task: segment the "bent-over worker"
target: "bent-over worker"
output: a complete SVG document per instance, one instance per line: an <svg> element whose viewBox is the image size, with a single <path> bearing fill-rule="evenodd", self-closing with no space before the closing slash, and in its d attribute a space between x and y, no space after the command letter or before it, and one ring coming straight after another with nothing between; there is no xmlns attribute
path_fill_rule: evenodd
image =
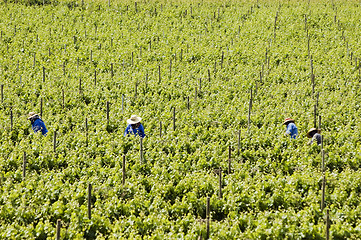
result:
<svg viewBox="0 0 361 240"><path fill-rule="evenodd" d="M320 129L312 128L307 132L307 137L310 138L312 138L309 142L308 144L310 145L311 144L315 141L317 142L317 145L321 145L322 141L322 137L320 133L321 131Z"/></svg>
<svg viewBox="0 0 361 240"><path fill-rule="evenodd" d="M126 129L125 128L124 136L129 135L127 134L132 134L136 136L138 135L139 136L143 138L145 137L144 128L142 124L140 123L141 119L142 118L135 115L132 115L130 119L127 120L128 125Z"/></svg>
<svg viewBox="0 0 361 240"><path fill-rule="evenodd" d="M30 120L32 127L32 128L34 132L35 133L39 131L43 132L42 133L45 137L48 131L43 121L38 114L34 112L30 112L29 115L28 120Z"/></svg>
<svg viewBox="0 0 361 240"><path fill-rule="evenodd" d="M283 125L286 125L286 130L285 135L290 135L290 137L294 139L296 138L298 134L298 130L294 120L290 118L286 118L284 121Z"/></svg>

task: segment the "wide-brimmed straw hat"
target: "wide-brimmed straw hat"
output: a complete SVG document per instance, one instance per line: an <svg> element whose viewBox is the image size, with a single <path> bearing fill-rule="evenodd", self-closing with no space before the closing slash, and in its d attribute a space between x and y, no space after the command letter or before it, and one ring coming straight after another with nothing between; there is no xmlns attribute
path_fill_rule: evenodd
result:
<svg viewBox="0 0 361 240"><path fill-rule="evenodd" d="M132 115L130 119L127 120L127 123L130 124L134 124L139 123L142 119L142 118L136 115Z"/></svg>
<svg viewBox="0 0 361 240"><path fill-rule="evenodd" d="M28 120L34 118L32 117L38 116L38 114L34 112L31 112L27 115L30 117L27 118Z"/></svg>
<svg viewBox="0 0 361 240"><path fill-rule="evenodd" d="M307 137L310 138L312 138L311 133L315 132L319 133L322 131L320 129L312 128L307 132Z"/></svg>
<svg viewBox="0 0 361 240"><path fill-rule="evenodd" d="M294 120L290 118L286 118L283 123L283 125L284 125L290 122L296 122Z"/></svg>

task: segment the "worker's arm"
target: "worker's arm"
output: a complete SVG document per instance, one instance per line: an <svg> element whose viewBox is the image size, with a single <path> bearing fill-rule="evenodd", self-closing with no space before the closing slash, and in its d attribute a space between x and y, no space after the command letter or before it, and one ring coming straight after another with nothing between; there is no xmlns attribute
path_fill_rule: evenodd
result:
<svg viewBox="0 0 361 240"><path fill-rule="evenodd" d="M124 135L125 136L129 133L129 129L131 126L132 125L128 125L125 130Z"/></svg>
<svg viewBox="0 0 361 240"><path fill-rule="evenodd" d="M145 137L144 128L142 124L141 123L138 130L139 132L139 136L143 138Z"/></svg>

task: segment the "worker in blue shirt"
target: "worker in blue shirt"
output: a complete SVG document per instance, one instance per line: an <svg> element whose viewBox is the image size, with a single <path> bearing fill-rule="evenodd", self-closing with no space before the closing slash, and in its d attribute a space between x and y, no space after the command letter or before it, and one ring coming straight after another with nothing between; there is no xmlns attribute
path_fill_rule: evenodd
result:
<svg viewBox="0 0 361 240"><path fill-rule="evenodd" d="M286 125L286 130L285 135L290 135L290 137L294 139L296 138L298 134L298 130L296 124L295 126L294 120L290 118L286 118L283 124L284 125Z"/></svg>
<svg viewBox="0 0 361 240"><path fill-rule="evenodd" d="M126 129L125 128L124 136L129 135L127 134L132 134L136 136L138 135L139 136L143 138L145 137L144 128L142 124L140 123L141 119L142 118L135 115L132 115L130 119L127 120L128 125Z"/></svg>
<svg viewBox="0 0 361 240"><path fill-rule="evenodd" d="M30 120L32 127L32 128L34 132L35 133L39 131L43 132L42 133L45 137L48 131L42 119L41 119L39 115L34 112L30 112L29 115L28 120Z"/></svg>

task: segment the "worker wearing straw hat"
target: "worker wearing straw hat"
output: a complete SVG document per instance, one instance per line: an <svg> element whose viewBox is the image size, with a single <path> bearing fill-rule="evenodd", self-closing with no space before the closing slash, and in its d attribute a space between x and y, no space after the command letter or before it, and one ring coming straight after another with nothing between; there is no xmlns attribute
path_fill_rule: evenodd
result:
<svg viewBox="0 0 361 240"><path fill-rule="evenodd" d="M307 137L310 138L312 138L308 144L310 145L311 144L315 141L317 142L317 145L321 145L322 143L322 136L320 134L321 130L320 129L312 128L307 132Z"/></svg>
<svg viewBox="0 0 361 240"><path fill-rule="evenodd" d="M34 132L35 133L39 131L43 132L42 133L45 137L48 131L43 121L38 114L34 112L30 112L27 119L30 120L32 127L32 128Z"/></svg>
<svg viewBox="0 0 361 240"><path fill-rule="evenodd" d="M127 134L132 134L136 136L138 135L139 136L143 138L145 137L144 128L142 124L140 123L141 119L141 117L134 115L132 115L130 119L127 120L128 125L126 129L125 128L124 136L129 135Z"/></svg>
<svg viewBox="0 0 361 240"><path fill-rule="evenodd" d="M294 139L296 138L298 134L298 130L294 120L290 118L286 118L284 121L283 125L286 125L286 130L285 135L290 135L290 137Z"/></svg>

